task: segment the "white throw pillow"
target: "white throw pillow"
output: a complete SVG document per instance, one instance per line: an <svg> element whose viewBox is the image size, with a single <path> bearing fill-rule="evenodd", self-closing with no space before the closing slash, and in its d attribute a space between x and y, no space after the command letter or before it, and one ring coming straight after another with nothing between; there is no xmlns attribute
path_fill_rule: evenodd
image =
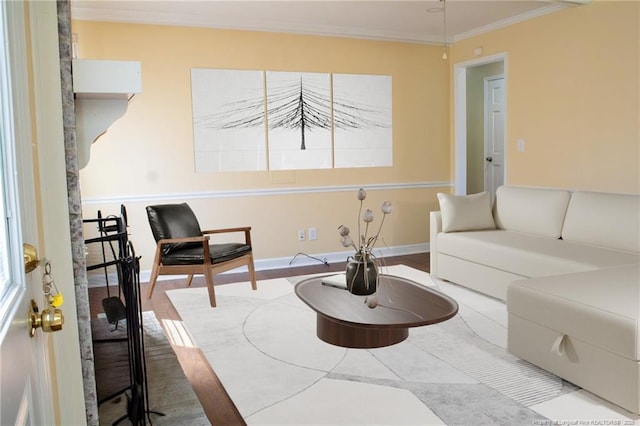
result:
<svg viewBox="0 0 640 426"><path fill-rule="evenodd" d="M492 215L492 211L490 199L488 192L482 192L476 194L460 196L442 193L437 193L441 212L443 232L468 231L477 230L492 229L496 228L494 219Z"/></svg>

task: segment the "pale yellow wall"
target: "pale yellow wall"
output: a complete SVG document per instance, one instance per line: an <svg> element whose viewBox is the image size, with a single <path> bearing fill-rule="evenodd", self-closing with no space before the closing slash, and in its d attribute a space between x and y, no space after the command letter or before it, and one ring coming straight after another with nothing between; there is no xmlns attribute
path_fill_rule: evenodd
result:
<svg viewBox="0 0 640 426"><path fill-rule="evenodd" d="M144 210L146 201L135 201L137 196L231 190L428 182L446 182L449 178L448 114L449 110L448 64L440 58L440 48L436 46L348 39L192 28L74 21L72 30L78 34L80 58L95 59L134 60L142 62L143 93L134 97L125 116L114 124L92 148L90 164L81 172L82 199L125 196L135 197L126 203L129 214L131 237L143 259L142 269L149 269L154 247ZM193 156L190 71L192 67L373 74L392 75L394 167L384 168L312 170L292 172L194 173ZM252 225L256 258L263 259L292 256L298 252L323 253L345 250L338 242L337 227L342 223L354 227L358 204L353 192L330 192L318 194L238 197L189 200L205 228L244 225ZM428 210L438 210L435 193L448 187L371 191L367 205L377 211L384 199L396 205L383 233L387 245L396 246L428 242ZM84 217L94 217L98 208L106 215L119 213L119 204L107 203L84 206ZM318 227L318 241L296 242L296 229Z"/></svg>
<svg viewBox="0 0 640 426"><path fill-rule="evenodd" d="M441 60L439 46L223 30L74 21L74 31L79 37L80 58L136 60L142 62L143 92L132 100L129 110L92 148L92 162L81 172L82 198L141 196L206 191L449 181L453 175L453 158L450 72L453 64L474 59L472 48L482 46L486 55L507 52L507 180L510 184L640 193L639 23L639 3L595 2L587 6L573 7L456 43L452 48L449 64ZM194 173L191 119L190 67L376 74L393 76L393 114L394 168L236 173ZM292 256L297 252L316 253L341 251L336 235L337 224L353 222L357 205L352 193L330 193L189 200L205 226L253 225L256 257L265 259ZM428 242L427 211L438 209L435 193L449 187L382 191L369 193L373 209L385 198L397 204L384 233L389 247ZM129 201L130 231L146 269L154 252L144 211L145 201ZM318 242L295 242L295 230L311 226L318 227ZM99 208L105 213L119 213L119 203L86 205L85 216L92 217ZM515 151L518 137L526 141L525 153Z"/></svg>
<svg viewBox="0 0 640 426"><path fill-rule="evenodd" d="M467 79L466 84L467 96L466 100L467 104L467 194L481 193L484 189L485 150L484 152L484 79L487 77L502 74L504 70L504 63L501 61L467 69Z"/></svg>
<svg viewBox="0 0 640 426"><path fill-rule="evenodd" d="M451 50L451 64L475 59L472 52L475 47L483 47L485 55L507 52L507 179L509 184L639 193L640 189L640 87L640 34L639 30L640 2L605 2L595 1L585 6L573 7L456 43ZM525 153L516 152L517 138L525 139Z"/></svg>

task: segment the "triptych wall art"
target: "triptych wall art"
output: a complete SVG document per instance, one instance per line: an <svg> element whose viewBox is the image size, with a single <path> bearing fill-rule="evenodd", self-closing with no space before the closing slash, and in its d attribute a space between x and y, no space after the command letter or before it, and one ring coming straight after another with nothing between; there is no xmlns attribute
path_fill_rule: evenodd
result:
<svg viewBox="0 0 640 426"><path fill-rule="evenodd" d="M392 165L392 76L210 69L192 68L191 73L195 167L196 172L211 172L312 169L363 167L384 167Z"/></svg>

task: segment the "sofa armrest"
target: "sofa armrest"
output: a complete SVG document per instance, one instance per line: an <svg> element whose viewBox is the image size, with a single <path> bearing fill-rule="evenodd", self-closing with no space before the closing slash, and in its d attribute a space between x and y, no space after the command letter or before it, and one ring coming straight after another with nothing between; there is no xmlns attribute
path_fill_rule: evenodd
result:
<svg viewBox="0 0 640 426"><path fill-rule="evenodd" d="M430 272L434 277L438 277L437 268L437 237L438 233L442 232L442 219L440 211L431 211L430 214Z"/></svg>

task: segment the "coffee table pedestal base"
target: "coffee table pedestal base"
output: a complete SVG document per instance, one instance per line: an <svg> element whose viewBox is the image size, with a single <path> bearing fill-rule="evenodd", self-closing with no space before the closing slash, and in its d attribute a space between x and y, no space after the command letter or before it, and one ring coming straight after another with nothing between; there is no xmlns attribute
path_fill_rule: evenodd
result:
<svg viewBox="0 0 640 426"><path fill-rule="evenodd" d="M368 327L358 327L330 320L320 314L317 314L317 336L322 340L330 344L342 347L369 349L393 345L403 341L408 337L409 331L407 327L392 328L386 327L382 328Z"/></svg>

